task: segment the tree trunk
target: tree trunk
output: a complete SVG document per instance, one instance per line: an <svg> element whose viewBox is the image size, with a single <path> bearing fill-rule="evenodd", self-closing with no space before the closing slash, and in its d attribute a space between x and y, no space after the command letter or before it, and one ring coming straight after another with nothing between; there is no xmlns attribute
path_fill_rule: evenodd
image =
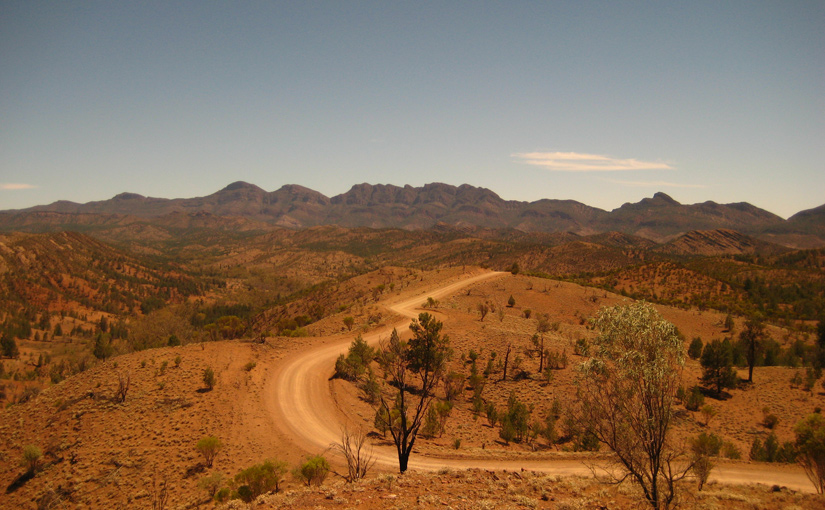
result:
<svg viewBox="0 0 825 510"><path fill-rule="evenodd" d="M505 357L503 368L503 373L501 381L505 381L507 377L507 371L508 367L509 357L511 350L511 344L508 344L506 352Z"/></svg>

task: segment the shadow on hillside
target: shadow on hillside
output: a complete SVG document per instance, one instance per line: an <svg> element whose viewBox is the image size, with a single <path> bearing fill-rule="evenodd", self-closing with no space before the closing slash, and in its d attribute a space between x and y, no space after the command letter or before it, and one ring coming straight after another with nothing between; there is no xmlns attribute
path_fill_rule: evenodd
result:
<svg viewBox="0 0 825 510"><path fill-rule="evenodd" d="M26 472L17 477L6 489L6 493L13 493L34 477L34 471L26 471Z"/></svg>

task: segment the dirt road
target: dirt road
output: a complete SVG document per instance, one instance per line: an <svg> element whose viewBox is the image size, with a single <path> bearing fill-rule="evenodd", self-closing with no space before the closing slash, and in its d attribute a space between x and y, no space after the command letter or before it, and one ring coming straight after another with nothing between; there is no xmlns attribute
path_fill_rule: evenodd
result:
<svg viewBox="0 0 825 510"><path fill-rule="evenodd" d="M347 419L337 408L330 391L329 380L333 374L335 359L347 350L353 338L345 336L295 354L284 360L277 369L266 392L265 403L275 417L275 421L286 435L294 439L298 446L308 452L317 453L325 450L332 444L340 440L341 430ZM525 469L560 475L589 475L592 471L580 460L521 460L445 458L413 454L410 459L409 469L436 470L444 468ZM814 492L813 486L799 466L772 466L742 463L723 463L715 468L710 479L722 483L779 485L806 492ZM472 284L490 279L502 277L508 273L485 272L465 278L456 282L411 296L405 296L387 304L390 309L408 319L365 335L364 339L372 345L389 336L393 326L403 335L408 330L410 318L417 317L420 305L429 297L436 299L451 295ZM395 449L376 447L374 454L378 465L383 469L397 469L398 461Z"/></svg>

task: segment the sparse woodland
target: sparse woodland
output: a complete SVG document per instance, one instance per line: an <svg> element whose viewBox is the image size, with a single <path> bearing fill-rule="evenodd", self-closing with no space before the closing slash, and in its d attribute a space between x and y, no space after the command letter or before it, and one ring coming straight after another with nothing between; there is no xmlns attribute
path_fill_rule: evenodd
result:
<svg viewBox="0 0 825 510"><path fill-rule="evenodd" d="M750 504L821 507L821 500L787 491L742 490L740 500L729 500L712 480L715 466L738 462L775 463L779 470L802 465L820 491L825 430L819 417L825 398L822 370L825 360L825 256L822 249L726 255L677 256L642 245L622 248L595 242L586 246L467 237L456 231L383 231L324 227L297 232L203 231L126 240L114 231L0 235L0 393L4 492L0 505L31 504L39 508L104 508L110 500L127 507L173 508L187 504L209 505L263 498L271 508L307 505L376 508L353 484L375 494L396 494L404 502L414 486L436 484L422 473L392 474L375 470L369 448L396 447L401 455L448 455L454 458L614 459L607 430L576 390L581 366L603 355L605 325L594 319L606 309L645 300L673 327L684 361L667 387L666 449L658 457L690 469L672 477L632 473L621 488L600 490L592 481L483 471L445 472L441 477L477 487L462 493L468 508L544 507L615 501L618 508L634 508L643 500L660 509L677 502L688 507L751 508ZM331 451L306 452L291 444L265 414L265 383L282 357L327 338L365 334L400 321L383 303L405 293L413 294L459 278L472 266L509 271L507 275L436 300L424 295L412 335L372 346L355 341L335 365L334 388L353 427ZM458 504L451 494L435 491L408 504ZM643 479L661 481L675 496L650 495ZM316 501L310 490L319 486L329 494ZM428 337L439 349L420 348Z"/></svg>

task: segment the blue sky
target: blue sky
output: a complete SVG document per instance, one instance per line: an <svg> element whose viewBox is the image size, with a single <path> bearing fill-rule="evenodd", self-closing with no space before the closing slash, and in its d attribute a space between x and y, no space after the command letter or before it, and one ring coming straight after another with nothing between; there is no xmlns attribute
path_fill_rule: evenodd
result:
<svg viewBox="0 0 825 510"><path fill-rule="evenodd" d="M512 200L571 199L609 210L662 191L683 203L746 201L785 217L825 203L825 1L597 2L71 2L3 1L0 12L0 209L22 208L64 199L80 202L106 199L125 191L166 198L203 196L241 179L273 191L285 184L301 184L333 197L360 182L418 186L430 182L484 186Z"/></svg>

